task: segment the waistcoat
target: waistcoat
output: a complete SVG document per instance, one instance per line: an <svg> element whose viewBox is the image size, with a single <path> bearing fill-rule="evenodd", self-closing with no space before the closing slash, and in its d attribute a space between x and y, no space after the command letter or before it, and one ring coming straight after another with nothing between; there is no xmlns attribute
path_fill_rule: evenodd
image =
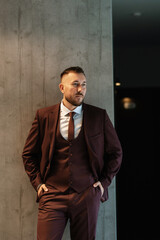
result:
<svg viewBox="0 0 160 240"><path fill-rule="evenodd" d="M78 136L70 142L68 140L64 139L60 132L60 120L58 120L57 128L56 132L55 147L53 158L52 160L49 174L46 180L46 184L54 187L63 192L70 188L74 189L75 191L80 193L95 182L90 168L89 159L88 155L87 148L84 136L84 131L83 122L80 132Z"/></svg>

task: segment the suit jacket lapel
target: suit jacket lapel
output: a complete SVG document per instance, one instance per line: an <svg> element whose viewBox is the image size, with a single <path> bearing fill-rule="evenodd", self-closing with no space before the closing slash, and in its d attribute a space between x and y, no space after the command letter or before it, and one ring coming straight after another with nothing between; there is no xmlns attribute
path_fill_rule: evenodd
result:
<svg viewBox="0 0 160 240"><path fill-rule="evenodd" d="M55 137L56 131L58 120L60 108L60 104L57 104L51 112L50 111L49 118L49 125L50 141L50 145L49 158L49 162L51 162L53 156L55 141Z"/></svg>
<svg viewBox="0 0 160 240"><path fill-rule="evenodd" d="M83 110L84 126L84 134L86 142L89 155L89 158L91 161L93 152L90 145L88 136L90 136L90 129L93 129L90 127L90 123L91 121L88 109L88 106L85 104L83 104ZM91 163L92 165L92 162Z"/></svg>
<svg viewBox="0 0 160 240"><path fill-rule="evenodd" d="M86 108L87 108L86 104L83 104L83 116L84 126L84 130L85 138L87 141L88 143L88 136L89 122L89 117L88 112Z"/></svg>
<svg viewBox="0 0 160 240"><path fill-rule="evenodd" d="M90 111L91 110L89 105L85 104L83 104L83 109L84 113L83 111L84 116L83 114L84 120L84 135L88 151L90 164L93 174L96 180L97 179L98 179L96 168L95 166L97 166L97 158L96 154L92 149L92 148L90 144L89 135L90 137L93 133L93 129L94 131L92 124L92 115ZM98 167L97 168L98 170Z"/></svg>

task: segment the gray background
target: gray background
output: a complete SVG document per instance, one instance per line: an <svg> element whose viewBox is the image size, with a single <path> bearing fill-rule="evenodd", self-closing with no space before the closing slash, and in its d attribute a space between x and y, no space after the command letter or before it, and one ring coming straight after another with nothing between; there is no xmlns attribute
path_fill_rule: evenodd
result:
<svg viewBox="0 0 160 240"><path fill-rule="evenodd" d="M59 75L64 68L75 65L83 67L88 80L88 90L86 102L101 107L106 108L113 122L113 84L112 61L112 15L111 0L0 0L0 186L0 239L5 240L36 240L36 235L37 213L36 194L30 183L28 178L24 171L21 156L22 150L37 109L46 106L52 105L60 101L62 97L58 89L59 79ZM110 196L109 201L101 205L97 229L97 240L116 240L116 234L115 181L110 188ZM67 228L63 239L70 240L68 228Z"/></svg>

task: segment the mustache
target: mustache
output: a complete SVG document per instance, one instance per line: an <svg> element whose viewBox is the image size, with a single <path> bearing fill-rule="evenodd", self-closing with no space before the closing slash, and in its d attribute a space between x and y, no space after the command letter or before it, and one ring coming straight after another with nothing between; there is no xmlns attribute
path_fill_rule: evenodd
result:
<svg viewBox="0 0 160 240"><path fill-rule="evenodd" d="M83 94L81 93L77 93L76 96L83 96Z"/></svg>

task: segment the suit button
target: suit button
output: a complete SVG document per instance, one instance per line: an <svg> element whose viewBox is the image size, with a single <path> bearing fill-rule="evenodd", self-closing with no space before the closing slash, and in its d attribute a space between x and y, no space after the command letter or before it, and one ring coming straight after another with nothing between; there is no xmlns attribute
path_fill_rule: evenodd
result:
<svg viewBox="0 0 160 240"><path fill-rule="evenodd" d="M71 152L70 156L74 155L72 154Z"/></svg>

